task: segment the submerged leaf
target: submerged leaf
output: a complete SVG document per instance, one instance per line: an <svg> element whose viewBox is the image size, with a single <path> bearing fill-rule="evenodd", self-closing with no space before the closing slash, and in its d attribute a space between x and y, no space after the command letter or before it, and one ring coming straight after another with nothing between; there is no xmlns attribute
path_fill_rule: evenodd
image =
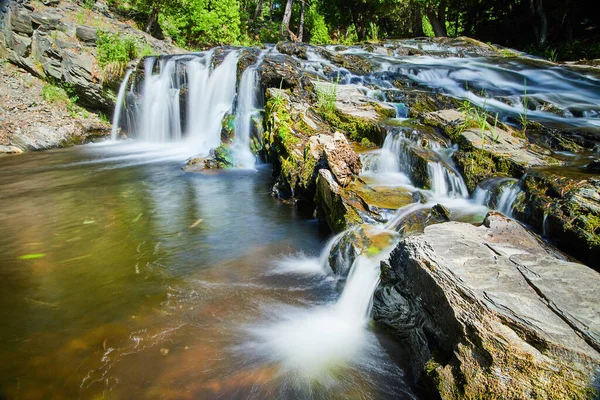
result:
<svg viewBox="0 0 600 400"><path fill-rule="evenodd" d="M46 256L46 254L41 253L39 254L28 254L17 257L21 260L38 259Z"/></svg>
<svg viewBox="0 0 600 400"><path fill-rule="evenodd" d="M137 216L131 221L135 223L139 221L143 215L143 213L141 213L137 215Z"/></svg>

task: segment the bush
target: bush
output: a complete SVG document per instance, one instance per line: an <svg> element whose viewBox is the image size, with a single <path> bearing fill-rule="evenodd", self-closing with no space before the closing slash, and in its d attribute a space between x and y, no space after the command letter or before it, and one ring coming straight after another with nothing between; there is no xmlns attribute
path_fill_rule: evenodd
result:
<svg viewBox="0 0 600 400"><path fill-rule="evenodd" d="M311 6L308 11L306 21L306 25L310 34L310 43L319 45L320 44L328 44L330 40L327 25L326 25L324 16L319 13L315 6Z"/></svg>
<svg viewBox="0 0 600 400"><path fill-rule="evenodd" d="M98 31L97 48L97 59L100 66L104 67L112 63L116 63L125 64L138 57L138 45L136 39L130 36L122 36L119 34L114 34L104 31Z"/></svg>

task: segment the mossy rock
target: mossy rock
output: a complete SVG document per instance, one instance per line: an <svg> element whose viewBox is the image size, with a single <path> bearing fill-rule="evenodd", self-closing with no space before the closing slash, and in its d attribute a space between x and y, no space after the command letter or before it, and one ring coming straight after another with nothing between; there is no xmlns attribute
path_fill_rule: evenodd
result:
<svg viewBox="0 0 600 400"><path fill-rule="evenodd" d="M229 114L224 117L222 121L221 138L221 143L229 144L233 142L235 137L235 115Z"/></svg>
<svg viewBox="0 0 600 400"><path fill-rule="evenodd" d="M235 167L235 161L231 149L226 145L221 145L213 150L212 156L204 161L205 168L210 169L226 169Z"/></svg>

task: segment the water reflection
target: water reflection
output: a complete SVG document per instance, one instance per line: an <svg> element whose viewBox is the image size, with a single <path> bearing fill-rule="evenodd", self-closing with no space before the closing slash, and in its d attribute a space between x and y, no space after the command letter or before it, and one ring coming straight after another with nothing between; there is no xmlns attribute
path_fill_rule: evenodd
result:
<svg viewBox="0 0 600 400"><path fill-rule="evenodd" d="M240 347L248 338L245 328L266 319L276 305L311 307L337 299L336 281L323 275L279 273L277 261L301 252L308 258L318 256L325 239L318 234L316 221L295 215L293 209L269 197L270 169L262 166L256 171L237 171L216 175L188 174L181 171L179 162L148 160L149 152L129 157L120 145L103 145L0 158L0 288L2 292L0 342L0 397L17 398L135 398L290 397L381 397L402 382L402 373L378 346L377 338L369 332L372 344L392 368L385 373L373 368L358 368L348 374L353 383L334 393L328 387L310 386L299 389L290 388L277 365L248 356Z"/></svg>

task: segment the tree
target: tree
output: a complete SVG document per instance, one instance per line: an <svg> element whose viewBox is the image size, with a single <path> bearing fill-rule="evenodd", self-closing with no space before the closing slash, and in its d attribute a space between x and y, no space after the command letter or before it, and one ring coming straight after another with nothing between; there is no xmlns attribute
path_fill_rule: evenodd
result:
<svg viewBox="0 0 600 400"><path fill-rule="evenodd" d="M304 24L305 16L305 0L301 0L301 11L299 25L297 38L299 42L303 41Z"/></svg>
<svg viewBox="0 0 600 400"><path fill-rule="evenodd" d="M288 36L288 32L291 32L290 31L289 27L292 13L292 10L293 0L287 0L285 9L282 21L281 30L281 34L282 38L284 38Z"/></svg>

